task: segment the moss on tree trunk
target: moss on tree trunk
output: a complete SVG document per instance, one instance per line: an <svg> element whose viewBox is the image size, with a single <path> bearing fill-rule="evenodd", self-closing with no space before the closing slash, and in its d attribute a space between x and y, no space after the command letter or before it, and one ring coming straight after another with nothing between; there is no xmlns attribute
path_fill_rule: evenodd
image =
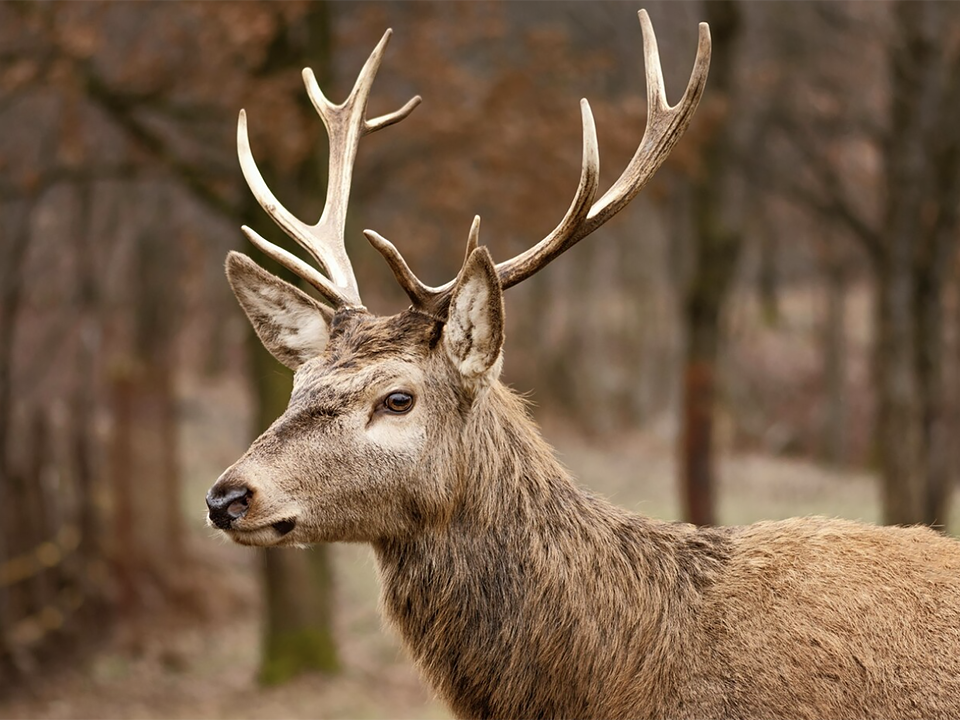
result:
<svg viewBox="0 0 960 720"><path fill-rule="evenodd" d="M259 678L262 684L279 684L304 671L339 672L340 665L332 627L330 595L331 578L329 557L326 546L317 546L307 550L269 549L264 551L264 565L265 591L267 599L263 646Z"/></svg>

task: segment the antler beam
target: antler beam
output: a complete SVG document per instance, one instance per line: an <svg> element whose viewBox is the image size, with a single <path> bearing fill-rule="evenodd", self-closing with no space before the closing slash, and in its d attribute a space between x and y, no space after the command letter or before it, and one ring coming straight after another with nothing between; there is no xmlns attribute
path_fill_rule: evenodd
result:
<svg viewBox="0 0 960 720"><path fill-rule="evenodd" d="M252 192L262 207L285 232L308 252L326 273L326 277L291 253L268 241L246 225L242 229L251 242L267 255L315 287L323 297L336 307L352 306L362 307L356 279L344 243L344 232L355 158L361 137L398 122L408 116L422 99L417 95L397 111L369 120L364 117L370 91L392 31L388 29L364 65L350 94L341 105L330 103L320 88L311 69L304 69L303 76L307 92L328 133L330 150L328 184L324 209L316 225L308 225L296 217L280 203L265 182L253 158L249 142L245 112L241 109L238 122L238 155L244 176Z"/></svg>
<svg viewBox="0 0 960 720"><path fill-rule="evenodd" d="M521 254L496 266L502 286L506 289L528 278L576 243L596 230L626 206L642 189L663 163L689 125L704 90L710 62L711 46L709 29L706 23L700 23L697 55L688 85L681 100L671 107L666 98L656 37L647 12L640 9L639 16L643 37L648 106L645 131L637 150L622 174L599 200L594 203L599 183L599 153L593 116L587 100L581 100L583 131L583 155L580 183L572 203L560 223L549 235ZM376 233L368 230L364 234L386 260L416 308L438 317L445 315L455 280L436 288L427 286L417 279L393 244ZM471 231L470 243L475 246L479 222L477 218Z"/></svg>
<svg viewBox="0 0 960 720"><path fill-rule="evenodd" d="M636 152L625 170L598 202L585 201L585 181L588 175L599 176L599 162L588 168L587 119L589 115L592 133L592 117L586 101L582 101L584 110L584 159L581 183L576 199L565 217L553 232L520 256L496 265L504 289L526 279L574 244L596 230L626 206L642 189L664 162L689 125L704 90L709 67L711 48L709 26L700 22L697 57L685 93L676 106L670 106L666 97L657 42L652 24L646 11L640 9L639 16L643 36L648 108L645 132ZM592 141L596 142L595 134L591 133Z"/></svg>

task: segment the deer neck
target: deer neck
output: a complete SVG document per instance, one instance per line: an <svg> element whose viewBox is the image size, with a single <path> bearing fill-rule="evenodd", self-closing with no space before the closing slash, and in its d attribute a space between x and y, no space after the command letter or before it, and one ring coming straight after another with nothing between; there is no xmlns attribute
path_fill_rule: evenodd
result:
<svg viewBox="0 0 960 720"><path fill-rule="evenodd" d="M679 567L677 540L675 526L634 516L580 490L566 473L525 413L521 399L496 382L475 412L476 420L464 433L461 500L448 525L402 541L375 544L383 586L381 606L434 686L460 716L575 716L600 713L611 679L631 676L622 669L635 665L639 677L646 662L667 655L657 648L673 640L662 619L675 612L683 587L693 587L669 569ZM641 694L667 691L659 671L653 686L636 683L622 691ZM545 678L581 689L578 693L556 693L544 685ZM585 672L573 657L602 657L598 665ZM559 707L545 704L560 696L584 704ZM629 648L613 640L631 636ZM617 649L598 652L592 643Z"/></svg>

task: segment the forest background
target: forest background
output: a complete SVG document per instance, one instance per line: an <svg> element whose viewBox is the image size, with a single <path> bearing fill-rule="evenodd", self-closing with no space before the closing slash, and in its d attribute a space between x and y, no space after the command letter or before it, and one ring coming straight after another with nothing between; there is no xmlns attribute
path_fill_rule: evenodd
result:
<svg viewBox="0 0 960 720"><path fill-rule="evenodd" d="M425 102L399 126L362 140L346 239L365 302L375 313L396 313L407 304L384 262L360 235L369 226L395 241L420 277L439 285L455 274L474 213L495 260L515 255L551 231L574 194L580 163L579 97L588 97L597 119L605 187L621 172L641 139L645 114L639 5L622 2L7 2L0 4L0 652L0 716L442 716L376 618L376 573L362 547L258 552L226 546L203 524L205 489L286 406L290 375L258 346L221 273L225 252L244 248L241 223L296 251L262 212L242 180L236 158L236 117L245 107L257 161L278 198L311 223L322 209L327 139L303 89L300 70L312 66L329 98L341 101L385 28L396 31L371 96L371 116L392 110L417 93ZM543 272L507 293L506 382L533 399L532 412L583 483L642 513L706 524L815 513L950 529L957 477L960 412L960 4L943 2L713 2L645 3L657 31L669 100L678 101L693 63L698 21L710 22L715 50L706 92L691 127L657 177L622 215ZM260 689L292 680L295 692Z"/></svg>

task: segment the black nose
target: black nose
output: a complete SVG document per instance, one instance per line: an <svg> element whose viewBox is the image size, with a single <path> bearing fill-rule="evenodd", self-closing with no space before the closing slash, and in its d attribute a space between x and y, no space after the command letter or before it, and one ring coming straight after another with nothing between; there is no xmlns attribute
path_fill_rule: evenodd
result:
<svg viewBox="0 0 960 720"><path fill-rule="evenodd" d="M233 521L246 514L248 507L248 502L252 492L246 487L219 487L215 484L206 495L206 503L209 510L208 514L211 521L216 527L224 530L229 528Z"/></svg>

